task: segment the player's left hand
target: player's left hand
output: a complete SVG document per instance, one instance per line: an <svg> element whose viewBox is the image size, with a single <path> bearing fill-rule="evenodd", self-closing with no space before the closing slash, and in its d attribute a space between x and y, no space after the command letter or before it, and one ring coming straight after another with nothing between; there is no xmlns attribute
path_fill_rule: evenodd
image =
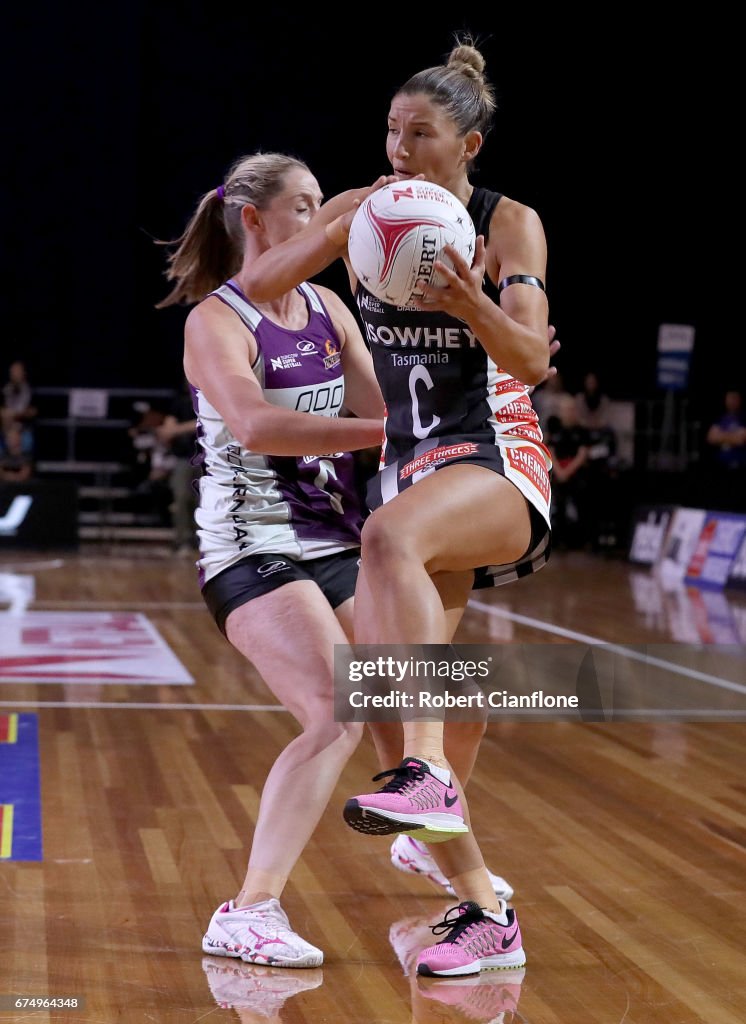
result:
<svg viewBox="0 0 746 1024"><path fill-rule="evenodd" d="M483 299L482 285L486 267L485 245L484 238L481 234L476 240L475 255L471 267L453 246L446 246L443 251L453 265L453 270L440 260L435 260L434 269L444 284L435 286L418 281L421 294L420 298L411 300L414 307L423 311L443 311L468 322L469 315Z"/></svg>

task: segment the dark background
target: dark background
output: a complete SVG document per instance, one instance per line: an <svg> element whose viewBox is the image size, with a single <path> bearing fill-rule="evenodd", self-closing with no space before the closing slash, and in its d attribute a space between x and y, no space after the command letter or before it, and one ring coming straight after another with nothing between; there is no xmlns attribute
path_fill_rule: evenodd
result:
<svg viewBox="0 0 746 1024"><path fill-rule="evenodd" d="M259 15L248 6L183 2L85 8L29 5L5 18L3 63L6 149L2 276L3 362L24 358L35 385L174 386L180 381L182 309L154 310L165 290L163 253L150 240L178 235L202 193L218 184L234 158L258 149L291 151L307 160L326 194L367 183L385 170L385 119L391 94L411 73L441 61L451 48L453 30L469 28L480 37L500 107L474 179L538 209L549 243L548 287L551 315L564 346L558 363L573 391L587 369L596 368L613 398L654 396L656 331L660 322L693 323L697 331L691 398L707 413L716 411L726 386L744 386L744 360L740 326L725 319L725 306L701 280L702 272L728 271L710 250L702 228L711 218L711 132L717 97L706 68L715 58L698 30L628 21L608 10L608 24L567 19L548 25L533 7L443 21L424 5L352 9L336 23L320 8ZM321 280L345 293L345 274L332 267Z"/></svg>

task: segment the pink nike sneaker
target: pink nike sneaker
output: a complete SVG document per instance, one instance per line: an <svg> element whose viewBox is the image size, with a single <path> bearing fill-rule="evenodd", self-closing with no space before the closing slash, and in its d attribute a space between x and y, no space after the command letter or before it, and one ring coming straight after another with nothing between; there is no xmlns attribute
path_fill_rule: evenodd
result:
<svg viewBox="0 0 746 1024"><path fill-rule="evenodd" d="M441 922L431 929L435 935L447 932L447 936L435 945L423 950L417 959L417 974L427 976L458 976L475 974L482 970L505 969L523 967L526 961L515 911L508 908L504 901L499 901L499 913L484 910L472 901L466 901L449 911Z"/></svg>
<svg viewBox="0 0 746 1024"><path fill-rule="evenodd" d="M343 814L348 824L358 831L373 835L385 835L395 833L406 833L425 842L444 841L468 832L459 798L447 770L414 757L406 757L396 769L380 773L373 778L374 782L389 775L393 777L379 791L354 797L347 801Z"/></svg>

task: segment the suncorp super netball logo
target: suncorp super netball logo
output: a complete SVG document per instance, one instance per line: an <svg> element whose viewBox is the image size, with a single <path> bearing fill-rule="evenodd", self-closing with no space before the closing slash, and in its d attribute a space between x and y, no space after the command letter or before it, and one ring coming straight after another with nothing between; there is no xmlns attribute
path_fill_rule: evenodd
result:
<svg viewBox="0 0 746 1024"><path fill-rule="evenodd" d="M437 202L452 207L453 205L453 195L440 187L434 187L430 184L425 182L417 182L412 186L392 186L391 192L395 203L401 200L408 199L428 200Z"/></svg>

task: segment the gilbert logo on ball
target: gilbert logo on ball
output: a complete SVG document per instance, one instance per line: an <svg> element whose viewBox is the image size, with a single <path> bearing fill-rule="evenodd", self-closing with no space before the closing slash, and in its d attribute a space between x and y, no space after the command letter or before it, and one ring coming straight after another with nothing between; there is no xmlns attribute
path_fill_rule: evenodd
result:
<svg viewBox="0 0 746 1024"><path fill-rule="evenodd" d="M392 183L371 194L361 205L354 217L349 234L348 251L352 268L363 287L382 301L396 306L407 307L419 294L417 282L423 280L435 286L443 284L433 266L436 260L451 265L443 250L446 245L453 245L470 265L475 249L475 230L469 214L458 198L445 188L430 182L417 180Z"/></svg>

